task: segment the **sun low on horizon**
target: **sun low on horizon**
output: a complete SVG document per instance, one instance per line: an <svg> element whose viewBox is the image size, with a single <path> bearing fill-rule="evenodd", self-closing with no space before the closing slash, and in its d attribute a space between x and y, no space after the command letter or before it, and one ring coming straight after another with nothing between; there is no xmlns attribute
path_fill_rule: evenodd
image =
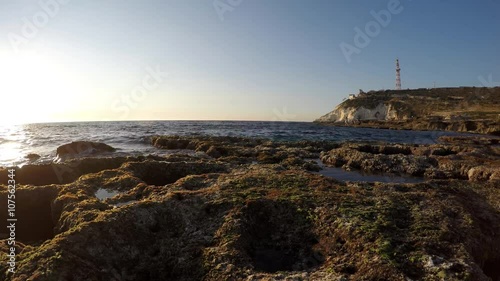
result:
<svg viewBox="0 0 500 281"><path fill-rule="evenodd" d="M490 1L480 5L464 2L451 7L445 0L438 3L422 3L408 0L394 1L376 0L360 4L320 0L307 10L300 0L292 0L287 4L275 1L158 1L84 1L48 0L40 1L9 1L0 11L0 79L1 103L0 124L83 121L142 120L233 120L312 121L327 113L345 98L361 90L393 89L395 76L394 59L400 57L403 88L431 87L435 84L446 86L485 86L480 77L493 77L491 85L498 85L498 56L490 56L498 50L499 41L484 30L482 26L497 26L498 19L489 15L497 6ZM468 12L481 7L480 15L466 27L452 15ZM379 24L379 18L393 1L399 3L387 23ZM440 25L443 20L427 13L435 8L437 14L446 15L449 25ZM462 33L475 37L457 41ZM478 46L479 39L493 42ZM427 20L419 21L422 13ZM346 56L345 46L350 46ZM429 42L422 46L418 42Z"/></svg>
<svg viewBox="0 0 500 281"><path fill-rule="evenodd" d="M34 52L24 52L17 54L4 52L0 54L0 76L2 80L0 87L2 94L2 109L0 112L0 124L14 124L31 123L49 121L58 121L54 118L55 114L65 112L65 108L69 108L78 101L73 98L83 94L82 83L74 76L68 72L68 67L56 58Z"/></svg>
<svg viewBox="0 0 500 281"><path fill-rule="evenodd" d="M0 222L0 281L94 280L315 280L393 280L500 281L500 29L500 1L391 0L0 0Z"/></svg>

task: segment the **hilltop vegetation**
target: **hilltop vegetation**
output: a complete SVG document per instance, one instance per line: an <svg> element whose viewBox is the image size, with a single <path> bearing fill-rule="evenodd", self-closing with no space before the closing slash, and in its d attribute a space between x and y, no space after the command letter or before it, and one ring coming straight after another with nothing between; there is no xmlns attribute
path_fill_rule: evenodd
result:
<svg viewBox="0 0 500 281"><path fill-rule="evenodd" d="M367 93L361 93L355 97L344 101L331 112L315 121L319 122L334 123L341 125L376 127L403 129L446 130L496 134L500 133L500 87L492 88L460 87L462 88L447 88L399 90L371 91Z"/></svg>

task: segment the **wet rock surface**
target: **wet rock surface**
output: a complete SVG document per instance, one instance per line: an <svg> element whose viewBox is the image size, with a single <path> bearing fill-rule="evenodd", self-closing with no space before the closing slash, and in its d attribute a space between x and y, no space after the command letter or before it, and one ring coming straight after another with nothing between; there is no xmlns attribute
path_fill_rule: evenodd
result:
<svg viewBox="0 0 500 281"><path fill-rule="evenodd" d="M78 141L72 142L58 147L56 151L58 158L63 159L69 159L73 157L76 157L84 155L90 155L116 151L116 149L104 143L95 142L87 141Z"/></svg>
<svg viewBox="0 0 500 281"><path fill-rule="evenodd" d="M29 154L28 154L24 157L27 159L31 162L33 162L39 159L41 156L37 154L31 153Z"/></svg>
<svg viewBox="0 0 500 281"><path fill-rule="evenodd" d="M401 130L433 131L446 131L463 132L483 134L496 136L500 136L500 124L498 120L480 120L460 121L438 120L434 121L421 118L422 119L395 121L393 120L389 121L367 120L356 121L351 123L335 122L325 123L325 125L329 125L345 127L372 128L382 129Z"/></svg>
<svg viewBox="0 0 500 281"><path fill-rule="evenodd" d="M500 145L498 145L498 138L452 137L441 137L441 144L429 145L368 144L344 144L340 147L326 152L322 152L320 158L325 163L337 167L341 167L347 170L354 169L375 173L390 173L399 175L423 176L429 179L461 179L475 181L495 181L500 180Z"/></svg>
<svg viewBox="0 0 500 281"><path fill-rule="evenodd" d="M365 144L318 142L281 143L255 139L199 137L154 137L151 143L161 149L187 149L200 151L195 155L176 154L165 156L80 159L58 164L67 170L68 180L61 182L52 179L46 165L25 166L17 170L18 188L17 272L9 276L5 262L0 264L0 280L499 280L500 274L497 264L500 259L500 201L498 147L495 141L445 139L434 145ZM426 176L425 182L415 184L343 182L313 172L320 168L313 160L321 156L325 163L346 168ZM5 230L0 230L0 256L5 261L7 249ZM6 186L0 186L0 201L6 201ZM1 183L6 177L6 170L0 170ZM6 212L1 212L0 220L6 221Z"/></svg>

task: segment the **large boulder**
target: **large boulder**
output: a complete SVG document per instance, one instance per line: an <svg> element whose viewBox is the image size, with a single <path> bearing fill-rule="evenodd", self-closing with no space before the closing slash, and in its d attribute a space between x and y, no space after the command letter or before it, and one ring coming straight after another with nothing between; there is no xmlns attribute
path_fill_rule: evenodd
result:
<svg viewBox="0 0 500 281"><path fill-rule="evenodd" d="M87 141L77 141L62 145L57 148L57 157L61 159L75 157L85 155L93 155L103 153L116 151L116 149L104 143L95 142Z"/></svg>

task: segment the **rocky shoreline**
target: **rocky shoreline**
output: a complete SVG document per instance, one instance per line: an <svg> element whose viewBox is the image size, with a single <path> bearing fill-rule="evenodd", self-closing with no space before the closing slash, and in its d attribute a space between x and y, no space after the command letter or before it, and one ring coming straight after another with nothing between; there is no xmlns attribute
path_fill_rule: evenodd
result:
<svg viewBox="0 0 500 281"><path fill-rule="evenodd" d="M366 93L361 90L358 95L352 95L341 103L332 111L318 118L315 122L327 125L370 128L405 130L415 130L448 131L495 135L500 136L500 87L460 87L458 88L442 88L370 91Z"/></svg>
<svg viewBox="0 0 500 281"><path fill-rule="evenodd" d="M267 140L230 137L196 137L158 136L151 138L151 144L159 149L176 152L165 156L113 157L111 148L101 146L107 154L101 158L77 158L51 164L27 165L16 169L18 213L17 244L17 273L8 276L6 263L0 264L0 280L406 280L500 280L500 149L498 137L441 137L438 144L420 145L376 143L340 143L324 141L277 142ZM324 164L351 170L422 177L425 182L413 184L369 182L344 182L321 175L316 159L321 159ZM5 230L0 230L0 257L5 261L8 250ZM0 200L6 202L6 185L1 185ZM0 183L6 182L7 171L0 168ZM0 220L6 221L6 212L1 212Z"/></svg>
<svg viewBox="0 0 500 281"><path fill-rule="evenodd" d="M399 121L391 120L386 121L374 120L361 120L353 121L348 123L344 122L320 122L322 125L329 126L348 127L367 128L381 129L402 130L429 131L447 131L467 133L482 134L497 136L500 136L500 123L496 121L488 120L451 121L416 119L412 120L403 120Z"/></svg>

